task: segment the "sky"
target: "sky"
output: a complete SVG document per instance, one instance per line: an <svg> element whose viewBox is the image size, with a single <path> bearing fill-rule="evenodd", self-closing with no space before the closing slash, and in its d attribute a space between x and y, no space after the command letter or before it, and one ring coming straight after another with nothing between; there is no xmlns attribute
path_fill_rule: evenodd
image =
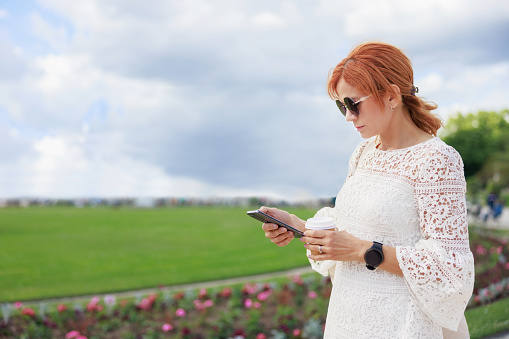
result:
<svg viewBox="0 0 509 339"><path fill-rule="evenodd" d="M362 138L344 118L326 92L327 73L358 43L375 39L394 44L405 51L413 62L415 84L419 89L419 95L438 104L437 114L445 121L453 114L509 108L509 2L504 0L438 0L420 1L398 0L313 0L289 1L267 0L147 0L40 0L14 1L0 0L0 198L171 197L240 197L259 196L296 200L335 197L347 175L349 157Z"/></svg>

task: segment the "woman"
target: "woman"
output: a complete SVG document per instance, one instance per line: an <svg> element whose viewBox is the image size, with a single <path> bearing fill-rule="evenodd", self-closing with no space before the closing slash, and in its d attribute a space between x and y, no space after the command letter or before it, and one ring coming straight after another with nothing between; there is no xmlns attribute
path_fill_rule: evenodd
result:
<svg viewBox="0 0 509 339"><path fill-rule="evenodd" d="M324 275L332 275L333 285L325 328L325 338L469 338L464 312L473 290L474 274L473 257L469 247L465 194L466 187L461 156L436 136L442 121L430 112L437 106L416 96L418 89L413 84L413 73L411 62L400 49L388 44L372 42L358 45L329 75L328 91L345 117L366 140L357 147L350 159L348 176L337 197L335 207L321 209L315 216L333 217L337 226L336 231L306 230L304 220L279 209L262 207L262 211L274 216L305 232L301 240L305 245L313 269ZM293 238L293 233L272 224L262 224L266 235L277 246L286 246Z"/></svg>

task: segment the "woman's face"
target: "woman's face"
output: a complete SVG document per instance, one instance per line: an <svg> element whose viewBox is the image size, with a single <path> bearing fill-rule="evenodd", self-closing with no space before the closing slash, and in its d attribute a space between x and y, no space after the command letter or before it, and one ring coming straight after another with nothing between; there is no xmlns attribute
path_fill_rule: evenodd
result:
<svg viewBox="0 0 509 339"><path fill-rule="evenodd" d="M371 96L358 104L359 113L358 116L347 110L346 115L346 121L352 122L357 131L360 133L361 137L366 139L376 135L381 134L388 128L390 115L380 109L373 96ZM340 101L344 102L344 97L349 97L355 102L369 94L360 92L354 87L347 83L341 78L337 86L337 92L340 98Z"/></svg>

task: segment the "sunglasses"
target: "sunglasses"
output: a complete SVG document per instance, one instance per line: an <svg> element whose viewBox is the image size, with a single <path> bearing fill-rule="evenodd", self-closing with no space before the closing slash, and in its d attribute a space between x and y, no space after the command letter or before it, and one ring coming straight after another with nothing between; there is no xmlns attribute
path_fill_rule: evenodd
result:
<svg viewBox="0 0 509 339"><path fill-rule="evenodd" d="M370 97L372 95L368 95L368 96L362 98L355 102L350 98L345 96L344 101L344 105L340 100L336 100L336 103L338 107L342 114L346 117L346 111L349 110L353 115L357 117L359 115L359 111L358 104Z"/></svg>

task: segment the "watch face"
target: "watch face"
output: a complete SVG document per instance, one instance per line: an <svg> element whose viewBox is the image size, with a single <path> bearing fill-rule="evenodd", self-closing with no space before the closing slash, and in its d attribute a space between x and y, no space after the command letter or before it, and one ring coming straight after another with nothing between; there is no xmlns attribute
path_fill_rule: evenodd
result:
<svg viewBox="0 0 509 339"><path fill-rule="evenodd" d="M383 258L382 253L375 249L371 249L366 252L365 257L366 264L374 266L377 266L382 262Z"/></svg>

